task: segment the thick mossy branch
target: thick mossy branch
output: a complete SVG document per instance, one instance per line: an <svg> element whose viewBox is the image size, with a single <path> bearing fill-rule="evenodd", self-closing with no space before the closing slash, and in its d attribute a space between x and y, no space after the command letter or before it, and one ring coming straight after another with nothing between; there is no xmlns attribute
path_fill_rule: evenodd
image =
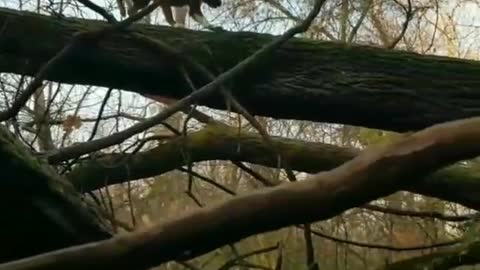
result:
<svg viewBox="0 0 480 270"><path fill-rule="evenodd" d="M0 206L2 217L0 234L1 244L0 262L3 262L69 246L105 239L111 236L111 232L97 212L86 203L69 182L59 176L46 164L31 156L27 149L19 142L13 136L4 126L0 126L0 162L2 168Z"/></svg>
<svg viewBox="0 0 480 270"><path fill-rule="evenodd" d="M184 137L179 137L162 143L153 149L128 156L117 154L110 154L98 159L86 161L75 167L68 177L78 189L84 192L99 188L105 185L105 179L108 179L108 184L117 184L130 180L134 180L158 175L175 169L185 165L186 160L183 151L188 151L189 158L193 162L212 160L223 160L244 161L274 167L278 167L278 160L275 154L265 142L261 136L250 132L239 132L239 129L211 125L199 131L193 132ZM313 173L336 167L356 156L357 151L319 143L311 143L299 140L286 139L279 137L272 137L278 150L282 153L282 157L290 166L296 170Z"/></svg>
<svg viewBox="0 0 480 270"><path fill-rule="evenodd" d="M294 39L277 51L271 59L260 64L254 69L233 80L229 85L240 102L253 114L279 118L298 119L348 124L399 131L415 130L441 122L478 115L480 106L480 80L477 75L480 71L480 63L442 57L424 56L403 52L363 46L347 46L335 43ZM97 47L86 46L64 61L48 78L54 81L112 87L142 93L154 94L174 98L184 97L191 91L176 68L174 61L166 54L153 54L149 49L137 44L126 34L117 34L103 40ZM31 75L69 41L75 32L94 29L104 26L105 22L91 20L69 19L63 20L31 13L0 9L0 23L2 30L0 37L0 71ZM210 69L218 72L225 71L272 40L273 36L250 33L217 33L193 31L168 27L136 25L132 29L150 37L162 40L195 59ZM219 94L199 103L215 108L224 109L225 103ZM190 71L192 79L198 88L206 83L205 78L197 73Z"/></svg>
<svg viewBox="0 0 480 270"><path fill-rule="evenodd" d="M278 167L277 159L269 147L257 133L241 132L237 130L213 125L196 132L190 133L186 138L178 138L161 144L150 150L129 156L115 155L108 155L102 158L85 162L73 170L68 177L80 191L85 192L105 186L105 179L108 179L108 184L116 184L124 182L158 175L186 165L186 161L179 148L189 152L189 156L192 162L211 160L226 160L241 161L273 167ZM422 179L416 179L416 185L406 188L410 191L459 203L475 209L480 210L480 176L478 172L461 166L450 166ZM277 137L272 137L277 149L292 169L310 173L315 173L335 168L352 159L358 155L359 151L322 143L315 143Z"/></svg>

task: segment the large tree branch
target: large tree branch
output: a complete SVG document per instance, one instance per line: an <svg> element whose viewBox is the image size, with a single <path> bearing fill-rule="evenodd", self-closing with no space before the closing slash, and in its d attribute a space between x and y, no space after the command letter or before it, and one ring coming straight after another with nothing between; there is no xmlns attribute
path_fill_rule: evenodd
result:
<svg viewBox="0 0 480 270"><path fill-rule="evenodd" d="M350 124L383 129L402 131L418 129L440 122L472 116L479 114L478 94L480 82L476 75L480 70L479 62L413 54L383 49L295 39L278 50L272 61L265 61L253 70L235 78L231 83L234 95L252 114L282 118L299 119ZM127 35L116 34L103 40L98 47L87 47L71 56L47 77L51 80L67 83L87 84L118 88L145 94L153 94L179 99L189 94L189 88L168 54L154 53L135 42ZM50 58L69 41L75 32L105 26L105 22L70 19L62 20L31 13L0 9L0 24L2 28L0 39L0 72L9 72L32 75ZM211 70L227 70L256 51L275 37L250 33L218 33L200 32L156 26L136 25L134 30L154 38L158 38L190 55ZM217 94L199 102L210 107L224 109L225 103L221 95ZM205 78L196 72L191 72L192 81L199 87L206 84Z"/></svg>
<svg viewBox="0 0 480 270"><path fill-rule="evenodd" d="M0 210L2 214L2 220L0 233L1 243L0 263L57 249L103 239L109 238L112 234L103 219L94 207L89 206L68 181L60 177L46 164L32 157L29 152L4 126L0 126L0 145L1 183Z"/></svg>
<svg viewBox="0 0 480 270"><path fill-rule="evenodd" d="M307 31L310 25L321 9L326 0L316 0L312 9L304 21L289 29L284 33L247 57L231 68L216 77L212 74L203 66L185 56L180 52L161 42L136 34L134 40L154 51L159 54L167 54L168 59L172 62L181 61L179 71L183 69L191 68L191 72L200 74L206 78L212 79L209 83L194 91L187 96L169 106L161 112L152 117L114 134L110 136L72 146L66 147L58 150L47 158L52 163L72 158L77 158L82 155L90 153L122 142L136 134L157 125L175 113L191 105L201 99L204 99L213 94L218 93L218 89L231 105L235 109L239 111L263 136L268 141L269 137L257 121L231 94L223 85L238 77L251 72L264 62L268 62L274 53L278 49L297 34ZM287 170L287 175L294 175L291 173ZM160 0L155 1L159 3Z"/></svg>
<svg viewBox="0 0 480 270"><path fill-rule="evenodd" d="M371 148L350 161L333 170L319 174L308 180L288 183L274 187L260 190L180 216L146 230L120 236L104 241L61 250L6 264L0 266L0 270L30 270L85 269L96 270L120 267L131 269L145 269L172 260L183 260L198 256L226 244L231 243L252 235L278 229L287 226L327 219L353 207L361 205L380 197L389 195L398 190L414 184L417 179L456 161L475 157L480 154L478 139L480 135L480 118L476 118L437 125L409 136L391 145Z"/></svg>
<svg viewBox="0 0 480 270"><path fill-rule="evenodd" d="M239 133L238 129L211 125L199 131L190 133L185 137L181 137L165 142L150 150L128 156L117 154L109 154L101 158L87 161L76 167L68 176L78 190L84 192L96 189L106 185L122 183L128 181L155 176L186 165L186 161L182 153L177 150L181 148L189 153L190 162L197 162L209 160L224 160L241 161L273 167L278 167L278 160L269 147L258 134L247 132ZM440 170L429 176L415 181L416 185L408 187L406 190L459 203L471 208L480 210L480 195L478 191L480 183L480 175L473 170L457 165ZM287 163L295 170L311 173L316 173L334 168L356 157L360 153L356 149L344 148L328 144L303 141L278 137L272 137L273 142Z"/></svg>

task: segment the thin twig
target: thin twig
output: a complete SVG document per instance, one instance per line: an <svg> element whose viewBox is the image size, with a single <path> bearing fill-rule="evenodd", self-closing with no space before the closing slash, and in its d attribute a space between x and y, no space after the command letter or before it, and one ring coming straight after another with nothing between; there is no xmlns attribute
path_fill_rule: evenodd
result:
<svg viewBox="0 0 480 270"><path fill-rule="evenodd" d="M86 141L92 141L95 136L97 132L99 124L101 120L103 113L104 110L110 96L113 89L114 88L109 88L103 100L98 113L97 118L94 125L92 132L88 140Z"/></svg>
<svg viewBox="0 0 480 270"><path fill-rule="evenodd" d="M249 252L232 259L223 264L222 266L217 269L220 270L226 270L230 268L236 264L239 261L255 255L261 254L273 251L277 249L279 245L278 243L277 245L260 249Z"/></svg>
<svg viewBox="0 0 480 270"><path fill-rule="evenodd" d="M117 225L115 221L116 220L115 213L115 209L113 205L113 199L109 189L109 186L107 185L105 185L105 192L107 196L108 203L108 207L109 207L112 219L111 218L114 231L117 232L118 228L117 229Z"/></svg>
<svg viewBox="0 0 480 270"><path fill-rule="evenodd" d="M241 169L246 172L264 185L268 187L270 187L280 184L275 182L267 178L256 172L239 161L232 161L232 163Z"/></svg>
<svg viewBox="0 0 480 270"><path fill-rule="evenodd" d="M28 100L34 93L38 89L42 86L44 80L47 76L57 65L61 61L72 52L79 43L83 36L76 34L73 38L67 45L52 58L44 65L42 67L24 91L16 98L11 107L4 111L0 112L0 122L7 120L17 115L18 113Z"/></svg>
<svg viewBox="0 0 480 270"><path fill-rule="evenodd" d="M132 195L131 181L128 181L127 184L127 193L130 210L130 215L133 228L134 227L136 227L136 221L134 207Z"/></svg>
<svg viewBox="0 0 480 270"><path fill-rule="evenodd" d="M233 196L236 195L236 192L235 192L230 189L226 187L207 177L203 176L198 173L194 171L189 171L188 169L184 168L179 168L180 171L190 174L195 177L199 178L199 179L204 181L214 186L228 194L233 195Z"/></svg>
<svg viewBox="0 0 480 270"><path fill-rule="evenodd" d="M314 249L314 247L312 237L311 225L309 224L304 224L304 231L306 258L307 269L310 270L317 270L319 269L318 265L315 260Z"/></svg>
<svg viewBox="0 0 480 270"><path fill-rule="evenodd" d="M461 222L468 221L474 218L479 216L479 213L476 213L468 215L461 215L457 216L453 215L446 215L442 213L435 211L419 211L405 210L389 208L370 204L362 206L358 207L360 208L367 209L373 211L394 215L401 216L415 217L422 218L432 218L446 221L455 222Z"/></svg>
<svg viewBox="0 0 480 270"><path fill-rule="evenodd" d="M94 138L96 134L101 120L100 120L103 114L104 109L110 96L113 89L114 88L109 88L103 100L98 113L97 118L94 124L91 135L90 136L87 141L90 141ZM64 174L65 172L70 171L72 166L78 161L79 157L76 157L75 159L70 162L65 166L61 172L61 174Z"/></svg>
<svg viewBox="0 0 480 270"><path fill-rule="evenodd" d="M340 238L332 236L326 234L316 230L312 230L312 234L334 242L368 248L375 249L380 249L392 251L412 251L429 249L441 247L450 246L461 243L461 240L452 240L433 244L429 245L414 246L406 247L400 247L392 246L377 244L373 244L355 241ZM304 227L299 225L298 228L304 229Z"/></svg>
<svg viewBox="0 0 480 270"><path fill-rule="evenodd" d="M103 8L94 3L89 0L76 0L81 3L85 6L89 8L95 12L99 14L107 20L108 22L113 24L118 22L112 14L111 14Z"/></svg>
<svg viewBox="0 0 480 270"><path fill-rule="evenodd" d="M281 270L283 266L283 246L281 242L279 242L278 249L277 248L278 254L274 270Z"/></svg>
<svg viewBox="0 0 480 270"><path fill-rule="evenodd" d="M76 33L68 44L44 65L43 65L33 80L14 102L10 108L0 113L0 122L7 120L18 114L18 113L37 89L42 85L44 80L57 66L63 60L75 49L83 43L88 41L93 42L97 41L116 31L124 29L151 12L161 4L161 0L156 0L155 2L143 10L128 18L112 26L109 26L102 29L93 31Z"/></svg>
<svg viewBox="0 0 480 270"><path fill-rule="evenodd" d="M363 8L360 16L358 20L352 29L347 39L347 44L351 44L356 36L358 31L367 15L370 9L373 2L373 0L363 0L364 7Z"/></svg>

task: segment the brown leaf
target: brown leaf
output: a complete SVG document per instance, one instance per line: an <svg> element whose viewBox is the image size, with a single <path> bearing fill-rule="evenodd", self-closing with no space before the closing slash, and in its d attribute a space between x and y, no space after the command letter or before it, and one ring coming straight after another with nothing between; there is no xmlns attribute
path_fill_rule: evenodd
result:
<svg viewBox="0 0 480 270"><path fill-rule="evenodd" d="M68 115L64 121L63 120L62 126L64 131L69 133L73 131L74 129L78 129L81 127L82 123L82 121L80 117L72 115Z"/></svg>

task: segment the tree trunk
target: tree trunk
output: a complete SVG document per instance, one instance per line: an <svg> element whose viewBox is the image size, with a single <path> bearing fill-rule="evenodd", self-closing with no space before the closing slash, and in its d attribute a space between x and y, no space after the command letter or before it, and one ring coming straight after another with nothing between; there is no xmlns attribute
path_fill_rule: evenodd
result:
<svg viewBox="0 0 480 270"><path fill-rule="evenodd" d="M426 56L410 53L363 46L348 46L334 43L294 39L276 52L271 59L233 80L229 84L235 96L252 114L280 118L297 119L347 124L397 131L409 131L426 127L435 123L478 115L480 106L480 63L443 57ZM126 34L116 34L103 40L96 46L84 46L76 51L47 77L51 80L66 83L95 85L122 89L139 93L154 94L177 99L186 96L190 91L175 65L175 61L167 56L153 53L147 48L138 44ZM68 19L63 20L36 14L0 8L0 24L4 25L0 39L0 71L32 75L70 40L74 33L105 26L104 22L90 20ZM201 32L157 26L135 25L135 31L163 41L191 56L217 73L228 69L270 41L274 36L249 33L221 33ZM224 109L226 104L218 94L199 103L213 108ZM198 88L208 82L199 74L191 72L191 78Z"/></svg>
<svg viewBox="0 0 480 270"><path fill-rule="evenodd" d="M0 237L1 241L0 248L0 263L57 249L105 239L111 237L111 231L94 207L87 205L83 199L67 181L59 176L46 164L31 156L26 148L19 142L4 127L0 126L0 149L1 179L0 202L1 224Z"/></svg>
<svg viewBox="0 0 480 270"><path fill-rule="evenodd" d="M418 132L391 145L369 149L350 161L330 171L319 174L305 181L289 182L272 188L257 190L183 214L171 218L158 225L129 234L119 235L112 239L38 256L19 262L14 262L1 266L2 270L72 270L145 269L174 260L182 261L197 257L229 243L233 243L250 236L275 230L289 226L329 219L349 209L366 203L372 200L389 195L404 187L413 185L419 177L425 176L443 167L461 160L473 158L480 154L478 139L480 135L480 117L472 119L452 122L432 127Z"/></svg>

